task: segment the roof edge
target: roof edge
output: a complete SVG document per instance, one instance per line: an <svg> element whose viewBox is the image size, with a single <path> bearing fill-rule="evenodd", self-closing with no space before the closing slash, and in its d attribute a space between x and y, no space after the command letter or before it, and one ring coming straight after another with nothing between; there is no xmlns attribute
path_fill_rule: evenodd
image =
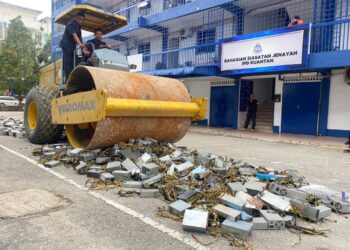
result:
<svg viewBox="0 0 350 250"><path fill-rule="evenodd" d="M32 12L32 13L36 13L38 15L42 14L44 12L37 10L29 8L25 7L24 7L17 5L5 2L0 1L0 5L3 5L8 6L14 8L20 9Z"/></svg>

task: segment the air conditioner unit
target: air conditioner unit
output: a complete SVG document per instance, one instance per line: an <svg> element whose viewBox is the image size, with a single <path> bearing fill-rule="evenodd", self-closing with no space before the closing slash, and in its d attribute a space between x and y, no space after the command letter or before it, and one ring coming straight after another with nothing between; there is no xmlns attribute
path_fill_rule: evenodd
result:
<svg viewBox="0 0 350 250"><path fill-rule="evenodd" d="M193 28L184 28L180 30L180 36L183 37L188 38L192 38L193 36Z"/></svg>
<svg viewBox="0 0 350 250"><path fill-rule="evenodd" d="M350 67L346 67L348 68L345 68L344 73L344 79L347 84L350 85Z"/></svg>
<svg viewBox="0 0 350 250"><path fill-rule="evenodd" d="M130 47L135 48L138 46L138 41L136 40L132 40L129 44Z"/></svg>

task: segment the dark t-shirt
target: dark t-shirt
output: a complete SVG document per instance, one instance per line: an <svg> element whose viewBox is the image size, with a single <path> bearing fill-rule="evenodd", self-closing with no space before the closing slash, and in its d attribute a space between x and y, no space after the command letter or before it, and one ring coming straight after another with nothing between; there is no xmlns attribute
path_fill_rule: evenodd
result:
<svg viewBox="0 0 350 250"><path fill-rule="evenodd" d="M106 46L107 44L103 41L95 39L91 39L93 40L89 40L88 43L87 41L88 45L86 46L90 47L89 44L90 43L93 43L95 47L96 50L101 48L102 46ZM93 50L91 49L89 48L89 50Z"/></svg>
<svg viewBox="0 0 350 250"><path fill-rule="evenodd" d="M257 112L257 109L258 103L256 99L254 99L251 103L249 100L248 105L248 112Z"/></svg>
<svg viewBox="0 0 350 250"><path fill-rule="evenodd" d="M82 41L81 30L81 26L75 21L71 21L66 25L64 33L62 38L60 42L60 46L63 50L70 51L74 51L77 45L73 37L73 33L76 33L81 42Z"/></svg>

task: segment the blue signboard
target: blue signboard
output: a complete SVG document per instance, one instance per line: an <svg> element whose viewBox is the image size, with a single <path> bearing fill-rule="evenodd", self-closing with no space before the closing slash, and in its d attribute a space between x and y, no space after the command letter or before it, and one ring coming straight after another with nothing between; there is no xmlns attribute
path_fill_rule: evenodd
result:
<svg viewBox="0 0 350 250"><path fill-rule="evenodd" d="M276 72L287 71L304 70L307 68L310 40L311 24L303 24L290 27L266 31L258 33L249 34L220 40L220 69L223 74L250 74Z"/></svg>

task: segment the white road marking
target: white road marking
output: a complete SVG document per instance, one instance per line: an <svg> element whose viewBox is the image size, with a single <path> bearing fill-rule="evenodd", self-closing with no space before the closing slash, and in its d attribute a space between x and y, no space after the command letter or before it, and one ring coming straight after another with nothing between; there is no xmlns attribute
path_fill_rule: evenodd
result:
<svg viewBox="0 0 350 250"><path fill-rule="evenodd" d="M103 201L107 204L117 209L126 214L138 219L144 223L160 231L181 242L195 249L208 249L197 242L193 240L188 238L184 235L177 231L169 228L140 213L125 206L117 202L94 191L90 190L86 187L80 185L73 180L68 178L61 174L56 172L51 169L47 168L43 165L32 159L0 144L0 148L1 148L31 163L37 167L48 172L58 178L70 184L96 198Z"/></svg>

